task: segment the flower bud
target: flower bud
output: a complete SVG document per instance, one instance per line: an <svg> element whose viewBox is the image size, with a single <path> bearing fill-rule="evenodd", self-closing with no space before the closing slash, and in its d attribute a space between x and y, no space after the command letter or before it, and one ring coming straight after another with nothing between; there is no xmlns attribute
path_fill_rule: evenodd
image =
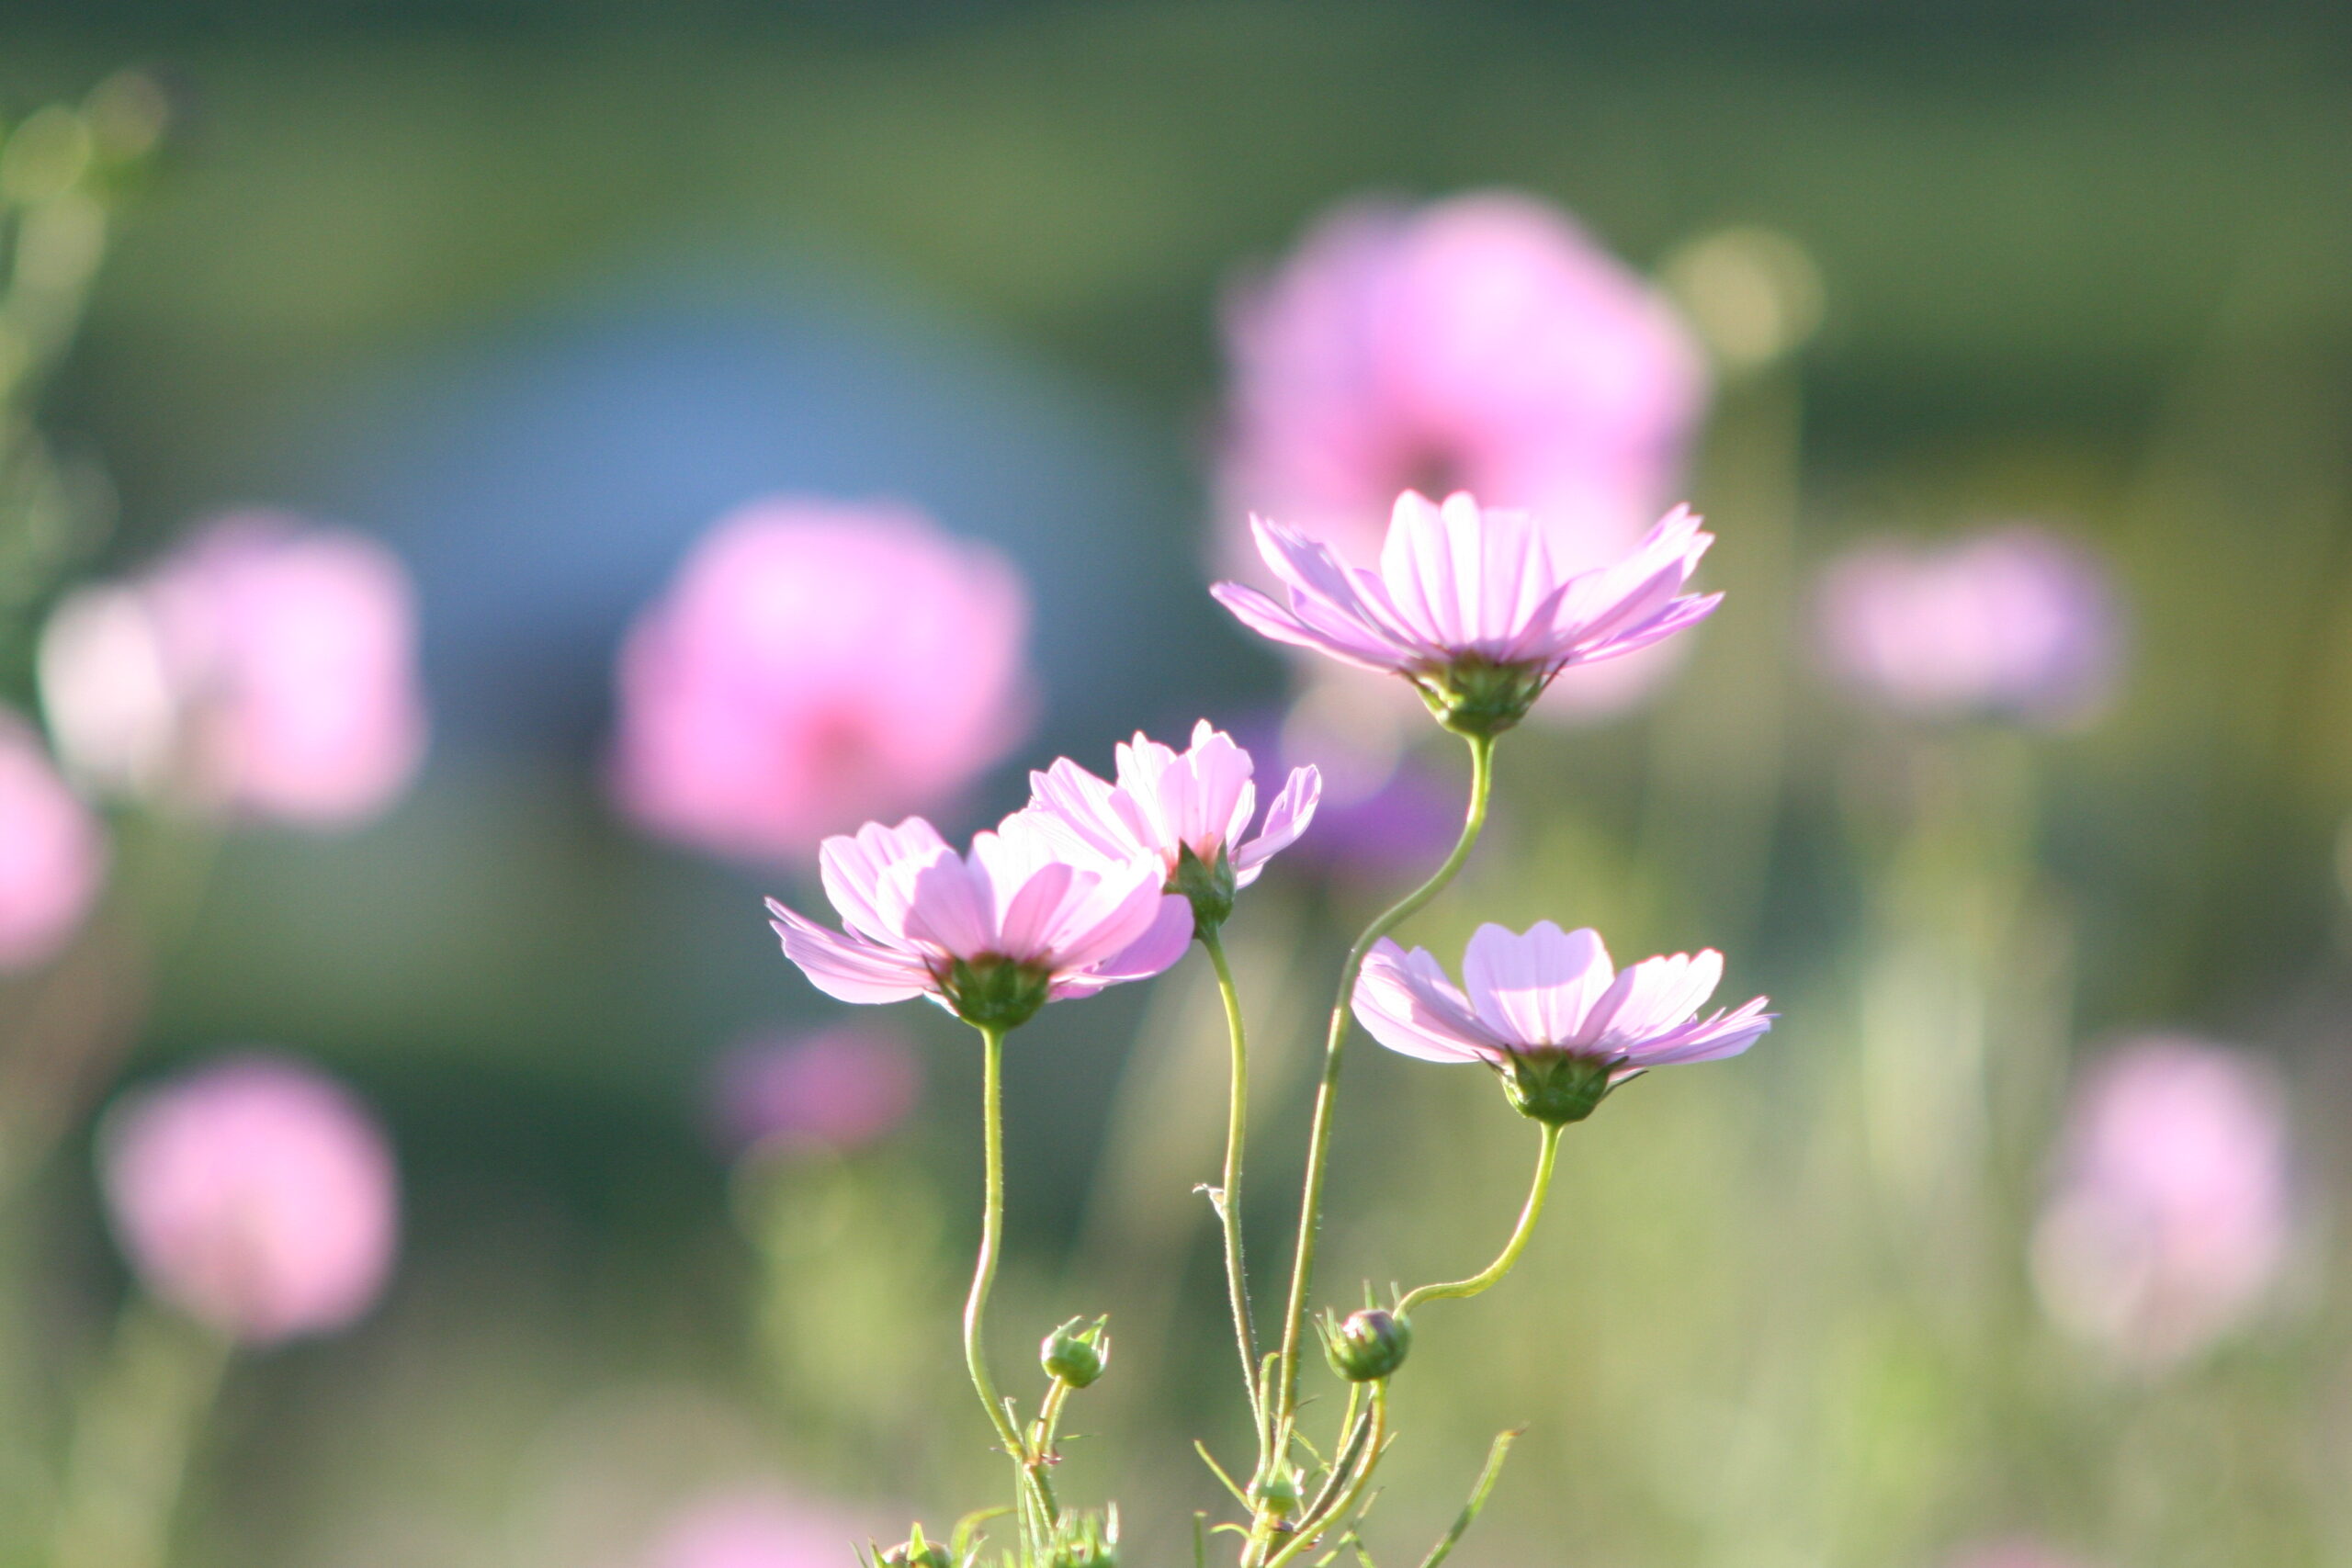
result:
<svg viewBox="0 0 2352 1568"><path fill-rule="evenodd" d="M920 1523L912 1527L909 1540L881 1552L879 1560L882 1568L956 1568L954 1560L946 1548L928 1541Z"/></svg>
<svg viewBox="0 0 2352 1568"><path fill-rule="evenodd" d="M1411 1346L1412 1333L1409 1318L1380 1308L1366 1308L1335 1323L1328 1313L1321 1325L1327 1358L1334 1371L1351 1382L1376 1382L1391 1376L1402 1364Z"/></svg>
<svg viewBox="0 0 2352 1568"><path fill-rule="evenodd" d="M1237 874L1225 846L1219 845L1213 863L1203 860L1189 843L1179 846L1175 869L1168 883L1168 890L1184 896L1193 908L1196 935L1214 933L1231 914L1237 888Z"/></svg>
<svg viewBox="0 0 2352 1568"><path fill-rule="evenodd" d="M1091 1325L1080 1330L1080 1319L1073 1318L1046 1336L1040 1347L1041 1366L1049 1377L1074 1389L1085 1389L1097 1381L1105 1370L1110 1351L1110 1340L1102 1332L1106 1320L1099 1318Z"/></svg>
<svg viewBox="0 0 2352 1568"><path fill-rule="evenodd" d="M1554 1050L1511 1054L1501 1070L1506 1095L1514 1109L1525 1116L1554 1127L1586 1119L1611 1090L1637 1073L1621 1061Z"/></svg>
<svg viewBox="0 0 2352 1568"><path fill-rule="evenodd" d="M1041 1568L1117 1568L1119 1532L1115 1506L1100 1516L1092 1514L1065 1516L1047 1542L1039 1561Z"/></svg>
<svg viewBox="0 0 2352 1568"><path fill-rule="evenodd" d="M1278 1463L1271 1466L1254 1478L1250 1488L1250 1501L1258 1510L1277 1519L1286 1519L1297 1510L1301 1498L1298 1473L1294 1467Z"/></svg>

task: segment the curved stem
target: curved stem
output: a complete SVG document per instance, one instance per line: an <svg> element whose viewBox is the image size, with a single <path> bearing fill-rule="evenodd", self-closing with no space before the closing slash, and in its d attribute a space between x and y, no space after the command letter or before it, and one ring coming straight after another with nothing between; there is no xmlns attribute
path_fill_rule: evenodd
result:
<svg viewBox="0 0 2352 1568"><path fill-rule="evenodd" d="M1465 1299L1479 1294L1501 1280L1515 1266L1541 1218L1555 1171L1556 1155L1563 1130L1562 1125L1541 1124L1542 1139L1539 1157L1532 1188L1517 1225L1502 1251L1486 1269L1463 1280L1421 1286L1405 1295L1398 1306L1400 1316L1428 1300Z"/></svg>
<svg viewBox="0 0 2352 1568"><path fill-rule="evenodd" d="M1250 1301L1240 1211L1249 1085L1246 1032L1236 985L1218 932L1209 929L1201 939L1216 972L1227 1021L1230 1054L1228 1126L1221 1178L1222 1189L1217 1206L1222 1226L1228 1295L1248 1395L1255 1424L1262 1425L1257 1348Z"/></svg>
<svg viewBox="0 0 2352 1568"><path fill-rule="evenodd" d="M1001 1109L1002 1029L978 1025L984 1043L983 1115L984 1126L985 1190L982 1235L973 1279L963 1315L964 1348L968 1374L984 1407L1008 1454L1018 1463L1025 1458L1025 1449L994 1387L982 1341L984 1317L1001 1249L1003 1205L1003 1169Z"/></svg>
<svg viewBox="0 0 2352 1568"><path fill-rule="evenodd" d="M1474 772L1464 829L1449 857L1427 881L1376 918L1359 937L1343 962L1329 1021L1324 1062L1313 1112L1296 1247L1286 1302L1273 1424L1276 1447L1283 1446L1295 1411L1301 1341L1311 1285L1334 1107L1354 984L1364 957L1378 940L1421 908L1456 874L1476 843L1485 824L1491 784L1494 737L1468 737Z"/></svg>

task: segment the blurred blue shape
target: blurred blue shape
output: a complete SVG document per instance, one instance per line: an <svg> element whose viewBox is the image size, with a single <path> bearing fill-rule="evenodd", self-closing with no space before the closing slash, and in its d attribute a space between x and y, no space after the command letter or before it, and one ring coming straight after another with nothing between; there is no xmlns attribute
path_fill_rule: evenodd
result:
<svg viewBox="0 0 2352 1568"><path fill-rule="evenodd" d="M305 502L386 534L418 570L439 745L456 750L587 751L608 725L610 661L628 618L661 588L695 535L738 502L776 491L912 501L952 531L996 542L1021 565L1035 592L1034 661L1043 676L1047 716L1038 747L1084 750L1169 709L1171 684L1230 688L1250 666L1202 591L1197 492L1172 442L1100 388L1053 369L936 305L805 256L788 266L715 268L707 259L650 268L410 358L348 406L322 414L306 459Z"/></svg>

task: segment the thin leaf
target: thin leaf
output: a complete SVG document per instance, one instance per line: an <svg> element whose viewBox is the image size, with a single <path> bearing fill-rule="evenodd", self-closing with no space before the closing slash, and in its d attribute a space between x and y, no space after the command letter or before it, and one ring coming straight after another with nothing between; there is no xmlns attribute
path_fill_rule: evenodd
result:
<svg viewBox="0 0 2352 1568"><path fill-rule="evenodd" d="M1481 1512L1498 1480L1510 1447L1525 1428L1517 1428L1500 1433L1494 1441L1484 1468L1464 1507L1447 1534L1435 1544L1420 1564L1420 1568L1439 1568Z"/></svg>
<svg viewBox="0 0 2352 1568"><path fill-rule="evenodd" d="M1238 1486L1213 1457L1204 1443L1196 1439L1193 1446L1203 1460L1238 1502L1245 1507L1251 1506L1249 1497L1243 1489Z"/></svg>

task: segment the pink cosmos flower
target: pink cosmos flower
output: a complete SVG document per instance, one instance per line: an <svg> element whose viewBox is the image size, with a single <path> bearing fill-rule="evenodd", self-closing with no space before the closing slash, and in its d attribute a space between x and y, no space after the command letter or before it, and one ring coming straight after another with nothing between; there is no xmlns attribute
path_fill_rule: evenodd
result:
<svg viewBox="0 0 2352 1568"><path fill-rule="evenodd" d="M387 1279L397 1239L397 1179L390 1148L374 1118L333 1080L288 1058L256 1054L229 1058L131 1097L109 1114L101 1144L101 1174L114 1231L146 1288L187 1314L244 1342L263 1343L340 1328L368 1309Z"/></svg>
<svg viewBox="0 0 2352 1568"><path fill-rule="evenodd" d="M1186 893L1197 913L1214 924L1229 913L1233 891L1254 883L1270 858L1296 840L1313 818L1321 791L1320 774L1311 764L1295 769L1270 807L1257 837L1242 840L1257 807L1253 760L1249 752L1204 719L1196 724L1189 749L1182 754L1139 733L1115 749L1117 783L1106 782L1066 758L1031 775L1035 818L1057 840L1079 852L1115 863L1148 860L1159 865L1168 891Z"/></svg>
<svg viewBox="0 0 2352 1568"><path fill-rule="evenodd" d="M1709 393L1705 355L1667 299L1555 207L1524 196L1489 191L1417 207L1351 204L1317 223L1280 270L1234 297L1225 321L1231 381L1219 486L1227 561L1245 577L1258 570L1241 520L1253 513L1283 518L1353 566L1373 564L1390 500L1408 486L1434 495L1463 489L1531 513L1564 568L1592 568L1621 557L1672 500ZM1650 655L1573 673L1555 711L1589 713L1618 709L1647 689L1663 665Z"/></svg>
<svg viewBox="0 0 2352 1568"><path fill-rule="evenodd" d="M1557 209L1525 197L1488 192L1408 209L1371 206L1345 208L1315 229L1283 269L1234 303L1226 332L1233 372L1229 441L1221 477L1230 515L1278 514L1329 544L1343 561L1368 563L1380 544L1373 522L1400 489L1468 490L1531 513L1561 561L1589 567L1618 557L1668 502L1708 391L1703 352L1664 298Z"/></svg>
<svg viewBox="0 0 2352 1568"><path fill-rule="evenodd" d="M2093 717L2111 694L2120 658L2119 616L2107 572L2086 550L2036 527L2019 525L1986 530L1939 547L1885 541L1859 547L1830 566L1823 578L1820 599L1824 651L1831 669L1849 683L1894 709L1924 717L2004 716L2060 727Z"/></svg>
<svg viewBox="0 0 2352 1568"><path fill-rule="evenodd" d="M921 1089L921 1070L916 1055L902 1037L884 1030L842 1026L799 1036L761 1037L741 1044L722 1057L712 1078L714 1120L726 1144L736 1151L772 1144L813 1145L838 1150L854 1149L883 1137L905 1121Z"/></svg>
<svg viewBox="0 0 2352 1568"><path fill-rule="evenodd" d="M2284 1094L2273 1070L2243 1053L2192 1039L2159 1035L2122 1047L2090 1071L2079 1092L2060 1148L2057 1184L2033 1235L2033 1276L2045 1308L2062 1327L2128 1361L2157 1369L2199 1351L2251 1316L2278 1278L2289 1253L2292 1206Z"/></svg>
<svg viewBox="0 0 2352 1568"><path fill-rule="evenodd" d="M1480 926L1466 946L1463 989L1453 986L1440 963L1426 949L1405 950L1385 938L1368 954L1353 992L1353 1011L1376 1040L1398 1053L1435 1062L1482 1062L1502 1072L1513 1104L1524 1113L1555 1124L1587 1116L1611 1089L1652 1067L1718 1059L1743 1053L1771 1026L1761 996L1734 1010L1697 1016L1722 977L1723 955L1713 951L1646 959L1621 972L1614 970L1600 936L1589 928L1569 933L1544 920L1521 935L1493 923Z"/></svg>
<svg viewBox="0 0 2352 1568"><path fill-rule="evenodd" d="M1109 985L1159 974L1181 959L1193 935L1193 910L1184 897L1163 894L1159 863L1069 856L1034 813L1019 812L975 837L970 853L959 856L926 820L913 817L893 828L876 823L824 841L820 856L823 884L846 929L841 933L815 924L772 898L767 904L786 953L820 990L846 1002L880 1004L927 995L976 1025L1008 1028L1025 1021L1046 1001L1091 995Z"/></svg>
<svg viewBox="0 0 2352 1568"><path fill-rule="evenodd" d="M1286 588L1286 605L1247 585L1220 581L1212 591L1239 619L1261 634L1364 669L1404 675L1452 728L1489 735L1516 722L1562 670L1619 656L1663 640L1710 615L1722 597L1681 592L1713 539L1688 508L1678 508L1657 525L1632 554L1610 566L1570 574L1558 570L1544 536L1523 513L1483 509L1467 492L1452 495L1441 507L1414 491L1397 498L1377 571L1344 566L1330 548L1283 525L1253 518L1261 552Z"/></svg>
<svg viewBox="0 0 2352 1568"><path fill-rule="evenodd" d="M385 547L362 535L272 512L226 515L203 528L139 581L85 588L62 603L42 636L40 678L62 756L74 772L120 792L165 795L186 805L327 827L360 821L383 810L410 781L424 755L427 723L417 662L413 595L404 568Z"/></svg>
<svg viewBox="0 0 2352 1568"><path fill-rule="evenodd" d="M103 884L107 857L105 835L96 818L59 776L31 727L0 708L0 974L34 968L55 955L89 914Z"/></svg>
<svg viewBox="0 0 2352 1568"><path fill-rule="evenodd" d="M910 509L778 498L752 503L723 518L692 552L664 596L639 617L619 655L612 787L621 806L647 829L721 854L783 862L877 812L891 814L945 807L1008 752L1030 723L1030 682L1023 660L1028 613L1023 587L1011 565L993 549L948 536Z"/></svg>
<svg viewBox="0 0 2352 1568"><path fill-rule="evenodd" d="M834 1509L807 1504L782 1493L763 1488L716 1493L683 1507L660 1531L646 1556L647 1568L837 1568L852 1559L853 1545L865 1532Z"/></svg>

